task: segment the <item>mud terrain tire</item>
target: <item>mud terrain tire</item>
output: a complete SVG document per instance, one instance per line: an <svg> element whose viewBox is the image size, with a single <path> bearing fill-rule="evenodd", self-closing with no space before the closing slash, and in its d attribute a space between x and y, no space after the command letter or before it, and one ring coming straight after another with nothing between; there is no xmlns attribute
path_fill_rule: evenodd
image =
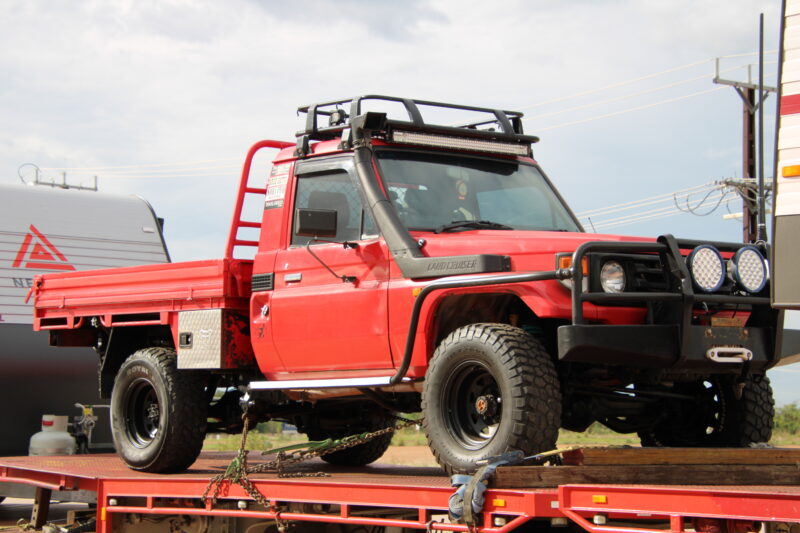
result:
<svg viewBox="0 0 800 533"><path fill-rule="evenodd" d="M774 408L773 395L769 379L765 376L748 379L740 399L736 397L735 390L736 384L734 376L724 376L678 385L680 392L694 395L696 401L670 405L668 415L650 431L638 433L643 446L696 447L747 447L757 443L765 443L770 440L773 428Z"/></svg>
<svg viewBox="0 0 800 533"><path fill-rule="evenodd" d="M521 329L504 324L478 323L455 330L444 339L434 353L426 376L422 398L423 424L431 450L439 463L449 474L474 472L476 461L517 449L528 455L555 448L561 416L561 396L558 378L552 359L539 341Z"/></svg>
<svg viewBox="0 0 800 533"><path fill-rule="evenodd" d="M155 347L139 350L130 356L122 365L115 379L111 403L112 433L117 452L131 469L148 472L171 473L186 470L197 458L201 450L205 434L207 405L202 378L194 373L177 370L175 352L170 349Z"/></svg>

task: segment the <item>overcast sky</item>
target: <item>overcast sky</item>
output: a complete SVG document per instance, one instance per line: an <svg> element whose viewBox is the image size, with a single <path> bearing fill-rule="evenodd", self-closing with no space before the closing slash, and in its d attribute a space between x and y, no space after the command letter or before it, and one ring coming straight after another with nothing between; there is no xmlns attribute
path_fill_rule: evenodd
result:
<svg viewBox="0 0 800 533"><path fill-rule="evenodd" d="M49 178L66 168L69 182L86 182L96 172L102 191L140 194L166 219L166 239L174 260L209 258L222 255L240 164L251 143L264 138L291 139L301 123L294 112L299 105L367 93L384 94L524 110L526 132L541 136L534 155L577 213L663 194L741 175L741 101L732 88L713 84L714 58L721 57L724 78L746 80L745 64L757 62L759 13L765 13L767 85L774 85L780 0L562 1L368 0L96 1L3 1L0 8L0 183L19 183L18 168L25 163L37 164ZM741 224L721 217L741 209L733 194L726 196L716 210L704 217L682 214L612 228L609 232L654 236L664 233L720 240L740 240ZM686 199L701 214L716 206L721 193L705 190ZM767 153L772 151L775 95L765 108ZM669 201L639 210L669 207ZM771 177L771 158L765 172Z"/></svg>

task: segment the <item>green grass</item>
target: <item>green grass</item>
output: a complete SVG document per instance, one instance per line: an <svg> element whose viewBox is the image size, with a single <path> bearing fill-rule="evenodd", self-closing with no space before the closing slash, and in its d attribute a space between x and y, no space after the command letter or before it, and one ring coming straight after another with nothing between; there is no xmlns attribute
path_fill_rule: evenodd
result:
<svg viewBox="0 0 800 533"><path fill-rule="evenodd" d="M640 443L636 435L620 435L595 422L587 431L580 433L563 430L559 432L558 447L581 446L617 446L624 445L636 446ZM260 424L248 434L247 448L251 450L267 450L308 441L304 435L295 433L282 433L278 423L271 422ZM794 404L776 408L775 427L770 443L774 446L800 446L800 407ZM241 443L241 435L212 434L206 437L203 449L207 451L236 451ZM392 440L392 446L428 446L425 434L414 425L396 432Z"/></svg>
<svg viewBox="0 0 800 533"><path fill-rule="evenodd" d="M258 433L255 429L248 434L247 447L250 450L255 450L264 451L293 444L308 442L305 435L295 433L277 434ZM241 443L241 435L212 434L206 436L203 448L204 451L233 451L238 450Z"/></svg>
<svg viewBox="0 0 800 533"><path fill-rule="evenodd" d="M272 433L262 432L257 429L249 432L247 442L247 448L251 450L268 450L294 444L307 442L306 435L295 433ZM241 435L213 434L205 436L203 451L237 451L241 443ZM392 440L392 446L428 446L424 433L413 427L397 431Z"/></svg>
<svg viewBox="0 0 800 533"><path fill-rule="evenodd" d="M638 438L631 435L619 435L599 425L593 425L587 432L579 433L561 430L558 442L559 447L582 445L586 446L613 445L638 445ZM303 443L308 440L304 434L290 433L261 432L253 429L248 435L247 444L248 449L262 451L299 443ZM205 440L203 450L208 451L234 451L239 448L241 441L241 435L212 434L207 436ZM413 426L396 431L392 441L392 446L427 446L427 442L424 432Z"/></svg>
<svg viewBox="0 0 800 533"><path fill-rule="evenodd" d="M619 434L612 431L597 423L595 423L584 432L574 432L562 429L560 430L557 444L559 448L563 447L584 446L623 446L621 445L635 446L639 446L639 438L634 434Z"/></svg>

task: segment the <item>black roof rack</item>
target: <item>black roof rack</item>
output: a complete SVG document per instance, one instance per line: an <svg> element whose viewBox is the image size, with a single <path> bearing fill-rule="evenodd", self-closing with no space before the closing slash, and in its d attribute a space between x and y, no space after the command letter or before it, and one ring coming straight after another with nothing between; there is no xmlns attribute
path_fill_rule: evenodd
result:
<svg viewBox="0 0 800 533"><path fill-rule="evenodd" d="M351 119L362 114L362 103L368 100L401 103L406 111L408 120L390 120L385 123L394 126L399 126L421 131L429 131L446 134L488 138L530 144L538 141L537 137L524 135L522 123L523 112L446 103L380 95L365 95L352 98L330 101L299 107L298 114L306 114L305 130L297 132L299 147L302 140L305 145L311 140L328 140L340 137L346 129L350 128ZM487 115L481 120L456 126L425 122L420 106L425 107L465 111ZM328 124L324 125L320 124L322 118L327 118ZM345 108L349 103L349 113Z"/></svg>

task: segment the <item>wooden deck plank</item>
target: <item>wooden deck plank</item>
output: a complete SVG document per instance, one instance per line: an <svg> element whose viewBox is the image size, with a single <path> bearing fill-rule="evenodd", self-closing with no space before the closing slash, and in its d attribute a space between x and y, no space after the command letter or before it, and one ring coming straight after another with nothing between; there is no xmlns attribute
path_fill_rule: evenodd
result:
<svg viewBox="0 0 800 533"><path fill-rule="evenodd" d="M612 447L594 448L588 447L577 450L568 451L563 454L565 465L584 465L591 466L614 465L780 465L800 465L800 449L778 448L654 448Z"/></svg>
<svg viewBox="0 0 800 533"><path fill-rule="evenodd" d="M741 485L784 485L795 486L800 485L800 467L793 465L721 465L615 465L593 466L525 466L502 467L498 468L492 482L493 487L508 489L525 488L542 488L570 484L608 484L685 485L716 485L720 486Z"/></svg>

